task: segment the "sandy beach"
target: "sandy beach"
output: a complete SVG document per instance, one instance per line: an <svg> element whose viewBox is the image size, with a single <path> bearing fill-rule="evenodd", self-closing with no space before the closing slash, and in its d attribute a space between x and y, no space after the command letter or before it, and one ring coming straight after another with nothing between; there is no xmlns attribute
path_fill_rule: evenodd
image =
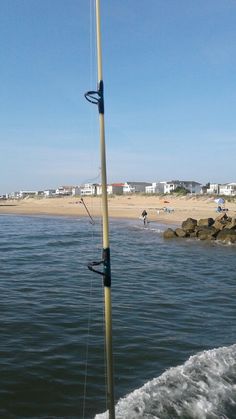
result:
<svg viewBox="0 0 236 419"><path fill-rule="evenodd" d="M108 198L109 212L110 217L121 218L138 219L145 208L147 212L149 220L167 224L179 224L188 217L196 218L197 219L210 217L214 218L218 215L216 211L217 205L212 197L199 197L194 196L180 197L171 196L165 197L132 195L128 196L114 196ZM59 198L31 198L19 200L9 200L0 202L0 214L33 215L75 216L88 216L84 207L81 203L79 197L63 197ZM101 216L101 197L84 197L84 201L92 217L97 217ZM228 209L227 214L232 217L236 217L236 202L226 202L224 207ZM165 207L168 211L163 211Z"/></svg>

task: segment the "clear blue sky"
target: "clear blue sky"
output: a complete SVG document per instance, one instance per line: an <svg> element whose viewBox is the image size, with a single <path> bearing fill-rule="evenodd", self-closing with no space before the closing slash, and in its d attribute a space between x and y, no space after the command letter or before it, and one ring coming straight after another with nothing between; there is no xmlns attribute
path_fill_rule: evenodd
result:
<svg viewBox="0 0 236 419"><path fill-rule="evenodd" d="M108 181L142 180L146 181L169 180L174 179L219 182L229 182L236 181L236 9L236 0L101 0L104 80L105 84L106 132L108 167ZM0 51L1 61L0 72L1 88L0 111L0 194L23 189L38 189L58 186L62 184L78 184L97 178L99 171L98 113L96 107L87 103L83 97L84 91L96 88L96 67L91 12L93 0L0 0Z"/></svg>

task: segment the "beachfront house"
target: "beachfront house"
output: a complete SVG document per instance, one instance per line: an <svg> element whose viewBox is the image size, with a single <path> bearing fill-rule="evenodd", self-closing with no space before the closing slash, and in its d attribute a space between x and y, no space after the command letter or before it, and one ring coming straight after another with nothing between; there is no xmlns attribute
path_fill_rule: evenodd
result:
<svg viewBox="0 0 236 419"><path fill-rule="evenodd" d="M123 190L124 184L122 183L115 183L107 185L107 192L109 195L113 194L117 195L121 195L123 194Z"/></svg>
<svg viewBox="0 0 236 419"><path fill-rule="evenodd" d="M18 191L16 192L12 192L8 194L8 199L19 199L20 195L20 192Z"/></svg>
<svg viewBox="0 0 236 419"><path fill-rule="evenodd" d="M123 189L123 193L125 194L129 193L133 193L135 192L135 188L129 183L125 182L127 183L124 183Z"/></svg>
<svg viewBox="0 0 236 419"><path fill-rule="evenodd" d="M73 186L59 186L56 190L56 195L59 196L68 196L72 195L72 192Z"/></svg>
<svg viewBox="0 0 236 419"><path fill-rule="evenodd" d="M110 195L114 194L117 195L122 195L123 193L123 183L116 183L112 184L108 184L107 187L107 194ZM97 185L97 195L102 195L102 185Z"/></svg>
<svg viewBox="0 0 236 419"><path fill-rule="evenodd" d="M147 186L151 186L153 184L146 182L125 182L123 188L123 192L124 194L131 193L145 193L145 189Z"/></svg>
<svg viewBox="0 0 236 419"><path fill-rule="evenodd" d="M44 190L44 196L46 197L50 197L55 196L56 192L56 190L54 189L46 189L48 190Z"/></svg>
<svg viewBox="0 0 236 419"><path fill-rule="evenodd" d="M202 185L201 190L201 194L204 194L202 195L207 194L207 190L209 187L210 183L206 183L208 184Z"/></svg>
<svg viewBox="0 0 236 419"><path fill-rule="evenodd" d="M183 188L190 192L191 193L196 194L200 194L201 192L201 184L197 182L193 181L186 181L172 180L174 181L169 181L164 184L164 192L165 194L169 194L175 190L179 187Z"/></svg>
<svg viewBox="0 0 236 419"><path fill-rule="evenodd" d="M34 197L38 195L40 194L38 193L42 191L35 191L25 190L21 190L19 193L19 198L23 199L27 197Z"/></svg>
<svg viewBox="0 0 236 419"><path fill-rule="evenodd" d="M221 195L232 196L236 196L236 183L234 182L230 183L224 184L219 185L219 194Z"/></svg>
<svg viewBox="0 0 236 419"><path fill-rule="evenodd" d="M98 184L94 184L88 183L81 186L80 190L80 194L83 196L88 196L97 195L97 191L99 187L99 185Z"/></svg>
<svg viewBox="0 0 236 419"><path fill-rule="evenodd" d="M217 194L215 195L219 194L220 188L220 184L216 183L210 183L209 188L207 188L207 194L213 194L211 195Z"/></svg>
<svg viewBox="0 0 236 419"><path fill-rule="evenodd" d="M164 185L167 183L164 181L162 182L153 182L152 185L148 186L145 187L145 193L150 194L159 194L164 193Z"/></svg>
<svg viewBox="0 0 236 419"><path fill-rule="evenodd" d="M81 194L80 187L79 186L75 186L73 187L72 188L72 196L79 196Z"/></svg>

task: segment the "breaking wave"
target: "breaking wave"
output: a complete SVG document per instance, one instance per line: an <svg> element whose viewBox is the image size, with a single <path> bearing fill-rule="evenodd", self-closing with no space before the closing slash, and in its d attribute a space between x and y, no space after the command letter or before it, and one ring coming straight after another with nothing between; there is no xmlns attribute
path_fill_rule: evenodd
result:
<svg viewBox="0 0 236 419"><path fill-rule="evenodd" d="M117 403L116 408L116 419L169 419L173 418L190 419L190 418L197 419L231 419L236 418L236 344L230 346L201 352L189 358L183 365L169 369L159 377L148 382L140 388L135 390ZM94 419L107 419L107 412L105 413L96 415Z"/></svg>

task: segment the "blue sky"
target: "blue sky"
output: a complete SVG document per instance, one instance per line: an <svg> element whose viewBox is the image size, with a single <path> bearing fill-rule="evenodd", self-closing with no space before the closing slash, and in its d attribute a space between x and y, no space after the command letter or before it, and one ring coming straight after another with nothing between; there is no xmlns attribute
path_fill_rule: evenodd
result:
<svg viewBox="0 0 236 419"><path fill-rule="evenodd" d="M101 0L104 80L105 84L106 138L109 182L130 180L143 181L169 180L174 179L219 182L236 182L236 105L236 2L232 0ZM85 101L83 94L87 90L96 88L96 63L93 18L93 0L1 0L0 11L1 98L0 103L0 194L23 189L38 189L58 186L62 184L79 184L98 178L100 169L97 108Z"/></svg>

